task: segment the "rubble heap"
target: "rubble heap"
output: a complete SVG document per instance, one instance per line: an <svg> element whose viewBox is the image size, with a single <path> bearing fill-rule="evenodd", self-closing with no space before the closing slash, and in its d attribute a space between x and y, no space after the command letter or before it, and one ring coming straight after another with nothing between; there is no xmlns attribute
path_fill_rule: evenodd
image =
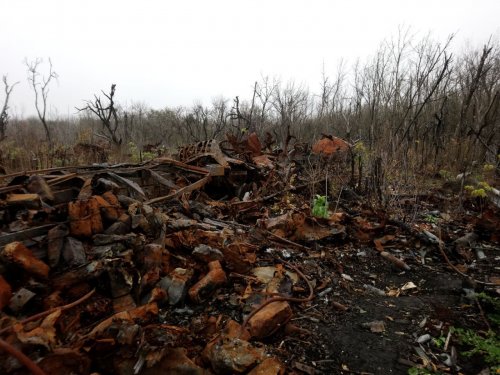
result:
<svg viewBox="0 0 500 375"><path fill-rule="evenodd" d="M3 182L0 193L0 373L69 374L283 374L287 371L311 373L311 367L298 361L289 364L275 337L306 337L309 331L293 318L309 310L318 298L323 299L337 286L350 282L350 276L343 272L341 261L328 254L330 248L350 242L374 243L381 257L399 270L409 272L417 261L413 253L394 254L384 247L402 233L414 233L422 243L432 246L435 239L389 219L384 213L374 211L360 215L340 209L324 218L311 217L310 201L299 193L311 185L310 177L301 171L300 154L295 162L263 151L258 138L252 134L245 142L233 143L229 151L214 141L183 147L176 159L161 158L141 164L125 164L109 166L69 167L18 173L0 177ZM328 300L330 308L341 313L350 307L339 297ZM338 277L336 282L323 271L328 265ZM393 234L385 234L389 225Z"/></svg>

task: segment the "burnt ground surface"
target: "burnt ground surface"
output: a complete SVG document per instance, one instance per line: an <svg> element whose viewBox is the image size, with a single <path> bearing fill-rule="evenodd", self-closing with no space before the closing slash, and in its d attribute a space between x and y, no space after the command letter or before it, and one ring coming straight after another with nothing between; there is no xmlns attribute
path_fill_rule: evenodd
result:
<svg viewBox="0 0 500 375"><path fill-rule="evenodd" d="M316 324L307 324L312 333L306 352L297 355L297 360L302 360L306 357L313 358L319 371L325 373L342 373L361 372L379 374L407 374L408 363L402 364L400 360L414 357L417 337L429 330L419 327L426 319L445 319L450 322L456 321L453 315L460 302L462 285L461 280L452 274L424 268L402 272L384 263L376 253L362 258L355 255L350 260L349 275L353 275L354 282L337 296L333 293L319 301L313 310L320 321ZM385 297L368 293L362 284L375 281L378 288L385 289L397 288L411 281L417 285L418 291L397 297ZM374 334L366 324L373 321L383 321L385 326L384 332ZM335 311L329 300L340 300L350 308L345 312ZM290 342L290 349L293 353L294 344ZM298 343L297 349L304 347Z"/></svg>
<svg viewBox="0 0 500 375"><path fill-rule="evenodd" d="M466 299L463 287L471 288L466 281L447 267L437 249L426 256L426 266L410 261L411 271L401 271L383 260L375 250L366 249L359 255L359 249L345 249L335 250L335 258L342 261L344 273L352 277L352 282L339 278L337 272L333 272L327 255L324 260L314 260L310 275L315 273L314 268L321 269L322 274L333 278L333 291L322 297L317 297L311 306L298 311L294 322L309 331L300 337L280 336L274 338L268 342L279 348L275 352L282 360L293 368L297 363L311 365L310 372L329 374L369 373L378 374L408 374L408 369L421 363L415 349L418 345L417 338L427 333L436 338L442 336L451 326L485 330L485 326L474 303ZM371 284L382 290L394 290L409 282L413 282L417 287L397 297L374 295L362 285ZM472 364L468 358L462 358L458 361L461 366L462 373L475 374L488 367L479 361ZM367 324L374 321L384 322L385 330L379 333L371 332ZM350 307L346 311L340 311L332 304L333 300ZM421 345L426 350L438 354L439 350L426 343ZM497 249L490 252L490 261L499 254ZM491 261L484 264L492 266ZM454 374L454 369L447 369Z"/></svg>

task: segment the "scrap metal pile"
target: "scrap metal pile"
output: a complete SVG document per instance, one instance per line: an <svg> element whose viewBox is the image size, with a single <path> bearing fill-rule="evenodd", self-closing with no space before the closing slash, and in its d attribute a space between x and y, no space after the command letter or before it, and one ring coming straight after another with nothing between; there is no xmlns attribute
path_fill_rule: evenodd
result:
<svg viewBox="0 0 500 375"><path fill-rule="evenodd" d="M307 330L292 318L311 307L314 299L327 293L332 281L314 261L324 259L329 248L350 239L370 241L383 234L386 218L373 213L370 218L334 212L323 220L311 216L310 200L292 192L307 188L311 181L300 171L300 164L276 158L270 153L265 154L258 138L252 135L243 143L233 142L230 153L214 141L183 147L175 159L161 158L138 165L126 164L110 166L70 167L19 173L0 177L0 372L8 374L138 374L276 374L308 372L308 366L297 362L288 364L276 337L307 335ZM404 260L383 249L390 236L375 243L381 255L403 271L410 268ZM348 309L344 302L332 299L328 302L331 309L341 311ZM344 281L349 279L340 266L330 259L330 264Z"/></svg>

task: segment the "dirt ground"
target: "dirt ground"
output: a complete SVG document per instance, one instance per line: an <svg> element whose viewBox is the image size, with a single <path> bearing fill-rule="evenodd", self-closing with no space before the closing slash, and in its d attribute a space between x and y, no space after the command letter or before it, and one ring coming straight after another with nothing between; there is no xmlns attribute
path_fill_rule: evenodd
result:
<svg viewBox="0 0 500 375"><path fill-rule="evenodd" d="M424 334L430 334L434 339L446 335L450 327L461 327L484 332L489 328L476 303L465 295L470 290L482 291L484 287L456 273L444 260L437 247L427 249L424 256L414 247L400 248L411 270L402 270L384 260L372 246L344 245L338 247L328 244L324 259L311 261L306 254L296 255L305 264L312 263L307 269L311 277L326 276L332 279L332 291L323 297L317 297L311 306L297 313L297 323L310 332L299 339L284 336L273 339L272 343L282 349L275 352L292 368L295 362L309 364L311 373L334 374L407 374L410 368L419 368L422 363L415 349L420 346L430 351L431 361L438 363L445 357L440 357L440 350L430 343L420 344L416 340ZM499 273L500 248L486 239L482 243L487 249L483 260L475 262L475 277L484 280ZM442 366L440 371L467 374L478 374L488 367L479 356L471 357L458 356L455 366ZM383 291L393 291L411 282L416 286L396 296L384 296L372 293L364 285L372 285ZM372 332L369 322L384 322L383 332ZM333 305L334 300L348 307L347 311L341 311ZM448 224L460 234L460 224L453 220ZM349 276L352 281L339 277L339 273ZM454 346L463 348L455 338ZM395 228L386 227L386 231L393 232Z"/></svg>

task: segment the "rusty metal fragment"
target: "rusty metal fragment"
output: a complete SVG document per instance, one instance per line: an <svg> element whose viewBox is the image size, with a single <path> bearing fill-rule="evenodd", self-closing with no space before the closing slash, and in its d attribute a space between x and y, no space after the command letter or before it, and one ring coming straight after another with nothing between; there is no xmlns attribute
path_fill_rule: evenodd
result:
<svg viewBox="0 0 500 375"><path fill-rule="evenodd" d="M330 156L344 153L348 151L351 146L344 140L340 138L332 136L327 135L323 135L323 138L316 142L312 147L312 153L319 154L325 156Z"/></svg>
<svg viewBox="0 0 500 375"><path fill-rule="evenodd" d="M172 348L167 351L167 353L159 363L152 367L148 368L140 373L144 375L169 374L179 374L202 375L209 375L210 372L196 365L187 355L187 350L184 348Z"/></svg>
<svg viewBox="0 0 500 375"><path fill-rule="evenodd" d="M291 318L293 314L289 303L285 301L278 301L270 303L263 308L250 318L248 325L250 333L252 337L261 338L267 337L285 325Z"/></svg>
<svg viewBox="0 0 500 375"><path fill-rule="evenodd" d="M2 275L0 275L0 311L8 304L12 296L12 289L9 283L4 279Z"/></svg>
<svg viewBox="0 0 500 375"><path fill-rule="evenodd" d="M20 267L30 274L36 277L43 279L47 279L50 271L49 266L43 262L38 259L34 257L33 253L21 242L13 242L6 245L0 255L6 259L7 261Z"/></svg>
<svg viewBox="0 0 500 375"><path fill-rule="evenodd" d="M88 237L92 236L94 234L103 232L103 225L100 210L100 205L98 200L93 197L85 200L78 200L74 202L70 202L68 205L69 218L70 222L70 228L71 234L75 236Z"/></svg>
<svg viewBox="0 0 500 375"><path fill-rule="evenodd" d="M209 272L192 287L189 290L189 295L191 299L195 302L200 303L204 301L209 297L215 292L217 288L223 285L227 282L227 278L225 273L219 261L216 260L208 263Z"/></svg>
<svg viewBox="0 0 500 375"><path fill-rule="evenodd" d="M259 362L263 360L265 354L263 348L257 348L248 342L238 338L226 338L215 344L212 348L209 355L210 362L212 367L216 373L224 373L239 374L244 373L255 366Z"/></svg>
<svg viewBox="0 0 500 375"><path fill-rule="evenodd" d="M249 372L248 375L285 375L285 366L280 361L273 357L266 359Z"/></svg>
<svg viewBox="0 0 500 375"><path fill-rule="evenodd" d="M179 304L183 302L188 292L189 285L188 285L193 275L193 271L181 268L176 268L167 276L166 276L159 281L158 286L162 289L166 291L170 305L175 305Z"/></svg>

